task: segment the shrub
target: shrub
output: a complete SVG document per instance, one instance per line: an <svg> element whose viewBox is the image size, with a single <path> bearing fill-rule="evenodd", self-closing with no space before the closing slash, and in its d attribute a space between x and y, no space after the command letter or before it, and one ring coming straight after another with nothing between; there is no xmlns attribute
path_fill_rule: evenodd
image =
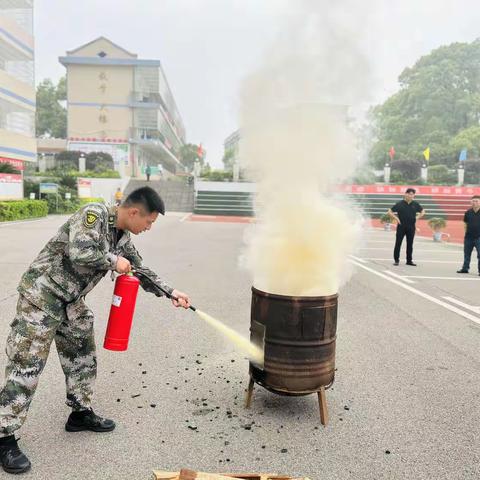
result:
<svg viewBox="0 0 480 480"><path fill-rule="evenodd" d="M90 203L104 203L104 200L101 198L79 198L73 195L71 199L66 199L59 195L51 194L47 196L46 200L48 204L48 214L62 214L73 213L75 212L84 205Z"/></svg>
<svg viewBox="0 0 480 480"><path fill-rule="evenodd" d="M428 179L429 183L434 184L442 184L451 185L456 183L457 177L456 172L451 172L449 168L445 165L435 165L428 168Z"/></svg>
<svg viewBox="0 0 480 480"><path fill-rule="evenodd" d="M233 178L233 172L220 170L212 170L207 172L206 172L202 175L202 179L212 181L224 181L226 180L231 181Z"/></svg>
<svg viewBox="0 0 480 480"><path fill-rule="evenodd" d="M112 156L108 153L102 152L90 152L86 157L86 167L87 171L106 171L114 169L114 164Z"/></svg>
<svg viewBox="0 0 480 480"><path fill-rule="evenodd" d="M121 178L120 173L112 169L110 170L99 171L95 171L75 172L74 175L76 177L101 178Z"/></svg>
<svg viewBox="0 0 480 480"><path fill-rule="evenodd" d="M108 153L104 152L89 152L85 157L85 168L89 171L94 171L101 172L114 169L114 164L112 156ZM55 161L57 166L57 170L76 170L79 166L79 159L82 152L78 151L64 151L56 154Z"/></svg>
<svg viewBox="0 0 480 480"><path fill-rule="evenodd" d="M464 179L466 184L476 184L480 183L480 161L476 160L470 160L465 163L464 167L465 169L465 174Z"/></svg>
<svg viewBox="0 0 480 480"><path fill-rule="evenodd" d="M48 178L49 181L54 181L55 177L59 182L61 178L68 176L75 178L79 177L100 178L120 178L120 173L114 170L94 171L90 171L80 172L77 170L72 169L68 170L57 169L53 169L45 172L35 172L33 176Z"/></svg>
<svg viewBox="0 0 480 480"><path fill-rule="evenodd" d="M46 216L48 212L47 202L39 200L15 200L13 201L6 201L0 202L0 221L10 221L31 218L37 218Z"/></svg>
<svg viewBox="0 0 480 480"><path fill-rule="evenodd" d="M446 220L443 218L438 217L434 217L430 219L427 222L429 226L433 231L438 231L441 229L446 227Z"/></svg>
<svg viewBox="0 0 480 480"><path fill-rule="evenodd" d="M394 223L394 221L391 216L386 213L380 217L380 221L382 224L389 223Z"/></svg>
<svg viewBox="0 0 480 480"><path fill-rule="evenodd" d="M410 182L416 179L420 176L421 166L419 162L412 160L395 160L392 164L392 174L397 172L401 174L401 175L406 181Z"/></svg>

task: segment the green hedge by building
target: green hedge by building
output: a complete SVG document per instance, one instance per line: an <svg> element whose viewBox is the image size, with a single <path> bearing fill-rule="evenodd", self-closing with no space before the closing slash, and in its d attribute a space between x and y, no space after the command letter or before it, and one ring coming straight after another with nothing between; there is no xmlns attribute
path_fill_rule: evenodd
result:
<svg viewBox="0 0 480 480"><path fill-rule="evenodd" d="M22 200L0 201L0 222L20 220L45 217L49 214L64 214L73 213L85 204L90 203L99 202L103 203L103 199L99 198L92 198L65 200L58 197L58 205L55 199L53 195L47 200Z"/></svg>
<svg viewBox="0 0 480 480"><path fill-rule="evenodd" d="M19 200L17 201L4 201L0 202L0 221L9 221L33 218L45 217L48 213L48 206L46 201L40 200Z"/></svg>

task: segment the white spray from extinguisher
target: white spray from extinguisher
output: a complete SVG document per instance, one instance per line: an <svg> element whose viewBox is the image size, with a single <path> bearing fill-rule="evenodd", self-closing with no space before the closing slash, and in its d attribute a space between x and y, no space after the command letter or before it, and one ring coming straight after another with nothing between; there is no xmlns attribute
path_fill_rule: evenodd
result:
<svg viewBox="0 0 480 480"><path fill-rule="evenodd" d="M234 330L224 324L218 320L202 311L195 309L198 316L226 337L248 356L251 361L263 367L264 359L264 353L262 349L253 344L247 339Z"/></svg>
<svg viewBox="0 0 480 480"><path fill-rule="evenodd" d="M198 310L193 306L188 307L193 311L203 320L227 338L240 350L247 355L252 362L263 368L264 362L264 351L260 348L252 343L246 338L239 333L224 324L220 321L202 311ZM168 297L178 301L178 299L162 288L150 278L148 274L139 269L134 272L147 278L163 293Z"/></svg>

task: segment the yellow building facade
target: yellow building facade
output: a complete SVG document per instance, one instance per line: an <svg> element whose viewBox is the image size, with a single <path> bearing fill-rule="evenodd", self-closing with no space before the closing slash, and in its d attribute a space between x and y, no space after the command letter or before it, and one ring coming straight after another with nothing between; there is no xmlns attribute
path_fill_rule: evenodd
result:
<svg viewBox="0 0 480 480"><path fill-rule="evenodd" d="M185 142L185 129L159 61L138 59L137 55L129 52L104 37L100 38L69 52L58 60L67 68L68 149L81 151L85 153L100 151L111 154L114 160L115 168L124 176L140 176L148 164L154 172L160 164L162 169L172 172L184 169L178 158L179 149Z"/></svg>

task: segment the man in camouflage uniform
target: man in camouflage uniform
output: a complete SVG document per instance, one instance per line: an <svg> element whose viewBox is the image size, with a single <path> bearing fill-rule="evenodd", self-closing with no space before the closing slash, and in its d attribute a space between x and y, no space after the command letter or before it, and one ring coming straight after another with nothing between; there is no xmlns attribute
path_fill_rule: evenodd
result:
<svg viewBox="0 0 480 480"><path fill-rule="evenodd" d="M114 421L96 416L91 407L96 368L95 344L93 327L94 315L84 302L85 295L110 271L127 274L133 267L143 269L151 280L144 276L140 278L142 287L147 291L161 295L152 283L152 280L171 296L173 305L188 308L190 304L187 295L174 289L161 280L150 270L142 266L142 259L131 241L130 233L137 234L150 229L159 214L164 214L164 202L152 188L144 187L131 193L120 207L107 208L104 204L89 204L74 214L45 246L22 277L18 290L20 294L16 312L7 341L6 383L0 393L0 460L5 471L15 473L27 471L32 464L18 447L14 433L24 422L41 373L46 363L51 343L54 339L66 380L67 404L73 409L65 425L68 432L87 430L98 432L112 431L115 427Z"/></svg>

